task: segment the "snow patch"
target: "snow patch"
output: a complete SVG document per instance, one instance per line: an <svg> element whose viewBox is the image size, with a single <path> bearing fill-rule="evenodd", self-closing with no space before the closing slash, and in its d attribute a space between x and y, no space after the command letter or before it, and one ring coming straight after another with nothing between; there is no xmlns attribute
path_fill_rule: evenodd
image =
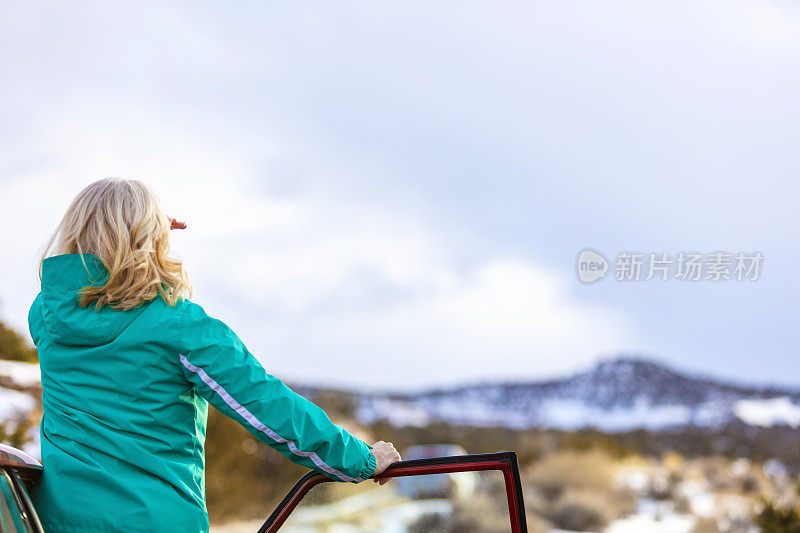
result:
<svg viewBox="0 0 800 533"><path fill-rule="evenodd" d="M40 369L38 364L15 361L0 360L0 376L4 376L10 378L12 382L21 387L28 387L36 385L40 383Z"/></svg>
<svg viewBox="0 0 800 533"><path fill-rule="evenodd" d="M609 409L602 409L587 405L583 401L563 400L549 400L544 403L541 410L541 420L544 426L566 429L578 429L588 427L593 427L604 430L617 431L643 427L652 429L689 424L692 420L692 410L685 406L679 405L653 405L643 398L638 398L632 405L624 407L620 406Z"/></svg>
<svg viewBox="0 0 800 533"><path fill-rule="evenodd" d="M614 521L605 529L603 533L692 533L697 520L696 517L675 512L671 502L661 502L645 498L639 501L637 513Z"/></svg>
<svg viewBox="0 0 800 533"><path fill-rule="evenodd" d="M768 399L745 399L737 401L734 406L734 412L739 419L748 424L766 427L778 425L787 425L793 428L800 426L800 406L792 402L790 398L786 397L780 397Z"/></svg>
<svg viewBox="0 0 800 533"><path fill-rule="evenodd" d="M25 393L0 387L0 422L15 419L26 415L35 408L36 403L33 397Z"/></svg>

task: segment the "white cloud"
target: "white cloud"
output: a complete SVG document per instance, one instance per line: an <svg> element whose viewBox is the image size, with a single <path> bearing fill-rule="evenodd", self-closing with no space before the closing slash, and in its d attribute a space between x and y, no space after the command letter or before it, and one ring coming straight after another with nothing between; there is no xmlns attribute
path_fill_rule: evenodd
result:
<svg viewBox="0 0 800 533"><path fill-rule="evenodd" d="M0 222L5 229L28 217L31 223L0 235L0 247L14 252L14 260L0 263L3 278L21 283L3 287L4 311L19 328L34 293L35 249L54 228L71 198L92 179L111 174L138 177L153 185L170 215L188 221L190 229L174 235L173 247L183 257L196 287L196 298L212 314L228 321L271 371L298 380L376 385L410 386L495 376L541 375L576 366L604 350L615 350L632 334L624 319L614 311L571 302L563 279L523 258L484 256L469 263L460 261L459 235L430 225L412 213L364 204L313 189L292 197L274 198L257 188L257 160L250 154L217 147L212 140L176 126L164 127L145 113L113 112L113 122L126 123L126 128L107 129L108 113L99 118L82 109L82 128L68 132L73 117L66 117L47 133L41 145L49 155L50 164L5 182Z"/></svg>
<svg viewBox="0 0 800 533"><path fill-rule="evenodd" d="M342 309L325 321L311 320L310 338L304 340L294 337L279 341L275 347L300 353L327 350L332 356L321 360L325 375L344 383L334 370L343 364L350 366L354 354L362 359L364 379L404 386L417 386L502 377L513 380L552 375L575 369L593 359L602 351L616 352L634 337L627 320L614 308L581 304L571 301L566 290L567 280L554 273L546 271L529 262L512 259L496 259L459 273L451 270L447 274L452 283L436 286L420 295L379 309ZM303 376L303 360L299 358L289 363L286 371L294 377Z"/></svg>

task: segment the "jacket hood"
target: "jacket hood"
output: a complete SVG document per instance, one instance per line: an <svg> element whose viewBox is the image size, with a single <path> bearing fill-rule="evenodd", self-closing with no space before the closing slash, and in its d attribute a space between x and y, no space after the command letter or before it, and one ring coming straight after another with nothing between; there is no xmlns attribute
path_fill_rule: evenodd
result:
<svg viewBox="0 0 800 533"><path fill-rule="evenodd" d="M82 309L79 304L80 297L79 290L88 285L101 286L107 283L109 272L97 255L89 253L79 254L75 253L58 255L44 259L42 266L42 277L41 292L39 296L43 322L48 334L59 344L70 345L96 346L109 343L118 337L141 312L145 306L126 311L116 311L105 305L97 312L93 303Z"/></svg>

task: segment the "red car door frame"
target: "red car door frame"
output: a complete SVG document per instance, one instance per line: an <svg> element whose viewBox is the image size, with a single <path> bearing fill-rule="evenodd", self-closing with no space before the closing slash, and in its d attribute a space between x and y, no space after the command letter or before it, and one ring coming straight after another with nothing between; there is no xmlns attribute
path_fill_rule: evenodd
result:
<svg viewBox="0 0 800 533"><path fill-rule="evenodd" d="M527 533L527 528L524 504L517 457L515 452L503 452L499 453L465 455L403 461L393 464L385 472L373 477L378 479L406 476L490 470L500 470L504 476L511 530L514 533ZM289 515L312 488L320 483L337 482L320 473L310 472L299 479L258 531L261 533L273 533L279 530Z"/></svg>

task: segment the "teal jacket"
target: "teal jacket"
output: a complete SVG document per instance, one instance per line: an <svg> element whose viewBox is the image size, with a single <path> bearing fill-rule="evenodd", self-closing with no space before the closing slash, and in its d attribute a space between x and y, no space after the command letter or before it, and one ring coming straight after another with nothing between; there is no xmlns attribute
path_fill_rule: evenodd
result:
<svg viewBox="0 0 800 533"><path fill-rule="evenodd" d="M160 296L130 311L78 306L78 291L82 286L103 284L109 273L95 254L65 254L44 259L41 290L29 310L29 330L39 353L43 391L43 416L40 429L43 477L32 495L46 532L197 532L209 530L204 487L204 447L208 403L244 426L250 433L291 460L339 481L359 483L373 474L376 463L370 446L334 423L319 407L297 394L267 372L227 324L206 314L201 306L187 299L170 308Z"/></svg>

